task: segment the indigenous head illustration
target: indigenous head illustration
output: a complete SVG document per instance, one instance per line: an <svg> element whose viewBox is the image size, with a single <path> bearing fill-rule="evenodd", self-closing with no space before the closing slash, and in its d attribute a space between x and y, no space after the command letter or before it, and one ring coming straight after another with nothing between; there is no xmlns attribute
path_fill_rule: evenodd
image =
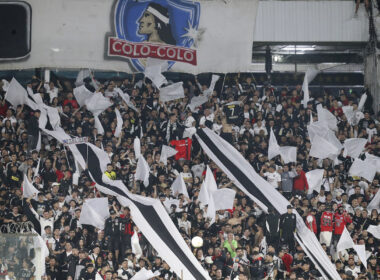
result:
<svg viewBox="0 0 380 280"><path fill-rule="evenodd" d="M171 26L169 23L169 14L167 9L159 4L152 2L148 6L144 12L139 20L139 26L138 33L142 35L147 35L147 42L163 43L167 44L176 45L176 42L172 34L171 30Z"/></svg>

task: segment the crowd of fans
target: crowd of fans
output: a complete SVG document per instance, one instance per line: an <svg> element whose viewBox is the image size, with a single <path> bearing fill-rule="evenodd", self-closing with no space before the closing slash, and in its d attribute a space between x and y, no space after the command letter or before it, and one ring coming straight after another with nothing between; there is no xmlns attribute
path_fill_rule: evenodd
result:
<svg viewBox="0 0 380 280"><path fill-rule="evenodd" d="M353 160L340 155L337 163L325 158L322 162L309 156L311 146L306 128L312 116L317 121L316 105L321 104L335 115L338 121L337 137L341 142L350 137L367 138L372 135L364 151L380 157L380 118L366 110L363 119L351 125L340 107L351 104L356 111L361 93L342 90L336 93L324 91L310 93L313 98L305 109L301 103L303 94L300 86L277 88L267 85L258 90L251 76L238 75L215 90L209 100L193 112L186 106L192 99L207 89L207 85L200 85L196 79L184 82L185 98L165 103L159 102L159 93L148 80L142 83L133 78L104 81L98 90L115 103L99 116L105 131L101 136L94 127L94 116L84 107L80 108L73 94L74 83L67 81L45 83L35 77L25 86L40 94L45 104L57 108L60 113L62 129L74 137L88 136L89 141L107 152L111 161L106 175L113 179L121 179L132 192L160 199L163 203L170 199L179 199L178 204L168 205L168 213L199 261L213 279L318 279L322 276L292 236L296 225L291 221L295 211L299 213L316 236L343 279L380 279L379 241L366 231L369 225L378 225L380 220L377 210L368 211L366 207L379 189L379 177L370 182L362 178L347 176ZM86 199L104 196L96 189L85 171L81 173L77 184L73 184L73 174L78 171L70 152L54 139L43 134L41 149L36 151L39 113L26 106L12 107L4 98L5 92L1 90L0 113L1 120L0 225L3 232L12 231L10 225L28 221L29 209L37 218L41 227L41 236L48 246L50 255L46 260L46 275L49 280L84 279L131 279L135 273L144 267L160 274L155 279L179 279L165 261L165 256L158 256L152 246L134 224L129 209L120 206L115 197L109 197L110 216L105 222L104 231L79 223L81 207ZM197 127L209 127L235 146L260 175L264 177L293 204L285 215L280 216L272 209L265 213L229 180L227 176L205 155L193 135ZM212 170L219 186L237 190L233 209L218 210L215 223L211 225L197 199L207 163ZM0 253L1 279L34 279L31 275L21 274L23 270L33 271L32 255L11 250ZM297 146L297 163L284 164L279 156L271 160L267 158L269 133L272 128L280 145ZM159 161L162 145L170 145L171 141L184 139L192 136L191 155L182 159L169 158L167 165ZM356 244L365 244L369 256L367 270L354 251L350 249L337 253L336 246L345 225ZM141 152L148 162L151 172L148 186L134 180L136 161L132 143L136 136L141 138ZM322 167L325 171L320 192L309 194L305 172ZM171 184L181 172L187 186L189 197L172 197ZM23 198L22 184L25 174L39 191L38 196ZM114 137L116 125L115 106L120 110L124 122L120 137ZM137 256L132 252L131 239L133 234L138 234L143 253ZM127 106L117 95L116 87L128 94L137 110ZM191 248L191 239L196 236L203 238L203 247ZM92 80L85 80L87 88L94 91Z"/></svg>

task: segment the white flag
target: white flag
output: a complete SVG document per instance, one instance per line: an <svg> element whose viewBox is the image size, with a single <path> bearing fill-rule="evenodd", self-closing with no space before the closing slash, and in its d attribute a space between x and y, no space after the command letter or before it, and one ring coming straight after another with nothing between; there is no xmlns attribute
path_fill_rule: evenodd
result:
<svg viewBox="0 0 380 280"><path fill-rule="evenodd" d="M36 168L34 170L33 179L34 181L34 178L38 176L38 174L40 166L41 158L39 158L38 161Z"/></svg>
<svg viewBox="0 0 380 280"><path fill-rule="evenodd" d="M375 225L370 225L367 230L367 232L371 233L375 238L380 239L380 225L374 226Z"/></svg>
<svg viewBox="0 0 380 280"><path fill-rule="evenodd" d="M348 138L350 139L346 139L343 145L344 149L343 156L345 157L349 156L355 159L356 158L360 157L359 156L363 151L367 142L367 139L361 138Z"/></svg>
<svg viewBox="0 0 380 280"><path fill-rule="evenodd" d="M139 241L138 233L135 229L134 232L134 233L131 239L132 254L133 253L135 254L137 259L139 259L142 255L142 250Z"/></svg>
<svg viewBox="0 0 380 280"><path fill-rule="evenodd" d="M79 71L75 82L75 86L78 87L82 86L84 84L84 80L86 77L90 77L90 70L88 69L83 69Z"/></svg>
<svg viewBox="0 0 380 280"><path fill-rule="evenodd" d="M379 172L380 172L380 157L375 156L366 152L365 155L366 156L366 160L376 167L376 171Z"/></svg>
<svg viewBox="0 0 380 280"><path fill-rule="evenodd" d="M185 97L184 93L183 82L180 82L161 88L160 89L159 97L161 102L166 102L183 98Z"/></svg>
<svg viewBox="0 0 380 280"><path fill-rule="evenodd" d="M204 92L202 93L208 97L210 97L211 96L213 92L217 81L219 80L220 76L216 75L213 74L211 80L209 88L203 91Z"/></svg>
<svg viewBox="0 0 380 280"><path fill-rule="evenodd" d="M143 156L140 156L138 159L135 176L135 180L138 180L143 181L145 187L146 185L146 188L149 184L149 179L150 169L148 164Z"/></svg>
<svg viewBox="0 0 380 280"><path fill-rule="evenodd" d="M130 100L130 96L126 93L122 93L124 92L119 88L115 88L115 91L117 91L119 95L127 105L130 108L137 112L138 112L137 108L134 105Z"/></svg>
<svg viewBox="0 0 380 280"><path fill-rule="evenodd" d="M81 224L85 224L94 226L96 228L100 229L104 229L105 221L110 215L109 213L108 198L104 197L105 198L99 198L89 199L84 202L81 212L79 222Z"/></svg>
<svg viewBox="0 0 380 280"><path fill-rule="evenodd" d="M289 146L282 146L284 147L280 147L280 153L281 157L285 164L292 162L296 162L297 160L297 147Z"/></svg>
<svg viewBox="0 0 380 280"><path fill-rule="evenodd" d="M33 109L33 110L37 110L38 108L37 104L30 99L28 98L28 94L25 88L14 78L12 78L11 83L10 81L9 87L5 95L5 99L10 103L12 104L12 106L16 108L19 105L26 105Z"/></svg>
<svg viewBox="0 0 380 280"><path fill-rule="evenodd" d="M80 107L86 105L86 100L88 100L95 94L90 91L83 85L75 88L74 87L73 93L76 99L76 100Z"/></svg>
<svg viewBox="0 0 380 280"><path fill-rule="evenodd" d="M280 146L279 146L275 136L272 128L271 128L269 141L268 150L268 159L270 160L280 154Z"/></svg>
<svg viewBox="0 0 380 280"><path fill-rule="evenodd" d="M92 94L92 96L88 99L85 100L86 109L93 113L94 116L98 116L99 115L105 110L113 104L109 99L109 98L103 96L103 94L99 92L95 92L97 93Z"/></svg>
<svg viewBox="0 0 380 280"><path fill-rule="evenodd" d="M352 176L359 176L364 178L370 182L372 182L376 174L376 168L370 161L366 159L364 161L358 158L356 159L355 159L349 171L349 175Z"/></svg>
<svg viewBox="0 0 380 280"><path fill-rule="evenodd" d="M167 160L168 158L173 156L177 154L178 151L171 147L163 144L161 152L160 159L159 161L164 163L165 167L167 164Z"/></svg>
<svg viewBox="0 0 380 280"><path fill-rule="evenodd" d="M366 269L367 269L367 257L364 243L363 245L353 245L353 248L356 252L360 260L363 264Z"/></svg>
<svg viewBox="0 0 380 280"><path fill-rule="evenodd" d="M163 84L167 83L166 77L162 75L162 71L166 71L162 67L167 68L167 61L148 57L146 63L145 72L144 70L144 75L150 79L157 88L161 88Z"/></svg>
<svg viewBox="0 0 380 280"><path fill-rule="evenodd" d="M141 155L141 146L140 139L137 137L135 137L134 142L134 146L135 158L138 159L139 159L139 158Z"/></svg>
<svg viewBox="0 0 380 280"><path fill-rule="evenodd" d="M151 279L160 275L160 272L158 270L153 273L151 270L148 270L143 267L143 268L138 271L131 279L132 280L147 280Z"/></svg>
<svg viewBox="0 0 380 280"><path fill-rule="evenodd" d="M218 189L214 176L209 166L207 166L205 179L201 187L200 193L198 198L201 203L208 206L207 211L207 217L211 219L210 224L213 224L215 220L216 211L221 210L228 209L232 209L234 200L236 193L233 189Z"/></svg>
<svg viewBox="0 0 380 280"><path fill-rule="evenodd" d="M354 244L354 243L346 227L345 227L341 236L338 242L337 247L337 252L338 252L351 248L353 248Z"/></svg>
<svg viewBox="0 0 380 280"><path fill-rule="evenodd" d="M284 162L284 163L295 162L297 161L297 147L287 146L280 147L275 136L272 127L271 129L268 148L268 158L269 160L273 158L278 155L281 155L281 157Z"/></svg>
<svg viewBox="0 0 380 280"><path fill-rule="evenodd" d="M377 191L377 192L370 202L367 207L367 210L370 211L374 209L376 209L379 213L380 207L380 191Z"/></svg>
<svg viewBox="0 0 380 280"><path fill-rule="evenodd" d="M175 197L176 195L176 198L179 194L183 194L185 197L189 197L187 190L187 188L183 178L182 171L177 177L173 183L171 187L172 187L172 191Z"/></svg>
<svg viewBox="0 0 380 280"><path fill-rule="evenodd" d="M309 171L305 174L309 186L308 193L310 194L314 191L320 192L320 188L322 184L324 169L317 169Z"/></svg>
<svg viewBox="0 0 380 280"><path fill-rule="evenodd" d="M350 125L354 124L353 123L354 115L353 106L343 106L342 108L344 115L345 115L347 120Z"/></svg>
<svg viewBox="0 0 380 280"><path fill-rule="evenodd" d="M116 136L114 137L119 137L121 133L123 124L123 120L121 116L120 111L116 108L115 107L115 111L117 122L117 124L114 135Z"/></svg>
<svg viewBox="0 0 380 280"><path fill-rule="evenodd" d="M303 84L302 86L302 90L304 94L304 97L302 103L303 104L305 108L306 107L309 100L310 100L309 87L309 83L311 83L318 74L319 72L319 70L314 67L309 67L306 72L304 78Z"/></svg>
<svg viewBox="0 0 380 280"><path fill-rule="evenodd" d="M35 148L35 150L40 151L41 149L41 132L39 131L38 139L37 144Z"/></svg>
<svg viewBox="0 0 380 280"><path fill-rule="evenodd" d="M97 130L97 133L103 135L104 133L105 132L103 127L100 121L98 116L96 115L94 115L94 126Z"/></svg>
<svg viewBox="0 0 380 280"><path fill-rule="evenodd" d="M317 107L318 119L318 121L323 122L325 122L328 128L334 131L336 131L338 130L337 125L337 120L335 116L328 110L324 108L323 108L321 104L320 103Z"/></svg>
<svg viewBox="0 0 380 280"><path fill-rule="evenodd" d="M3 82L2 87L3 91L6 92L7 92L10 85L10 84L7 80L3 79L2 80L2 84Z"/></svg>
<svg viewBox="0 0 380 280"><path fill-rule="evenodd" d="M208 101L208 97L205 95L200 95L192 98L190 104L187 105L192 112L196 112L198 107L207 102Z"/></svg>
<svg viewBox="0 0 380 280"><path fill-rule="evenodd" d="M33 196L37 196L37 195L39 192L28 179L28 178L25 173L24 175L23 188L23 196L24 198L28 198Z"/></svg>
<svg viewBox="0 0 380 280"><path fill-rule="evenodd" d="M358 110L361 111L363 110L365 102L366 102L367 98L367 94L365 92L361 97L361 98L358 105Z"/></svg>

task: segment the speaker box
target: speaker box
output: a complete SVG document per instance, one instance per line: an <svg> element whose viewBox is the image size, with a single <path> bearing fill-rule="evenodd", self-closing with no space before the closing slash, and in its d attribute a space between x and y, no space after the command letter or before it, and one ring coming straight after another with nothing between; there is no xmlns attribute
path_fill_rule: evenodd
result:
<svg viewBox="0 0 380 280"><path fill-rule="evenodd" d="M28 3L21 1L5 1L0 3L0 60L11 60L23 58L29 54L31 50L31 7Z"/></svg>

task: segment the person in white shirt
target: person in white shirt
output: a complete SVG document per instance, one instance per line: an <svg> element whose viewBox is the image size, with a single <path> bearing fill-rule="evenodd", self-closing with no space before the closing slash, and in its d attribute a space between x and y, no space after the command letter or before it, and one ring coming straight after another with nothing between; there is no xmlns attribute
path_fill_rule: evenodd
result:
<svg viewBox="0 0 380 280"><path fill-rule="evenodd" d="M199 122L199 126L202 128L205 128L207 126L206 121L208 121L212 123L213 123L215 115L213 115L215 114L210 112L210 109L205 109L204 114L205 115L201 117Z"/></svg>
<svg viewBox="0 0 380 280"><path fill-rule="evenodd" d="M187 214L186 212L182 212L182 216L181 219L178 219L178 226L179 228L183 228L185 230L186 234L190 235L191 231L191 222L187 220Z"/></svg>
<svg viewBox="0 0 380 280"><path fill-rule="evenodd" d="M49 82L45 82L44 86L46 91L49 95L50 99L50 102L51 104L54 98L58 98L58 94L61 89L62 91L62 88L58 80L58 84L59 88L55 87L54 83L53 82L47 83Z"/></svg>
<svg viewBox="0 0 380 280"><path fill-rule="evenodd" d="M268 132L265 126L265 122L261 121L263 120L258 120L256 124L255 122L253 129L254 133L254 135L261 135L262 132L264 136L268 135Z"/></svg>
<svg viewBox="0 0 380 280"><path fill-rule="evenodd" d="M268 182L275 188L278 189L279 185L280 187L281 179L281 175L276 171L274 166L272 164L268 169L267 165L264 165L261 170L260 173L261 176L265 177Z"/></svg>

